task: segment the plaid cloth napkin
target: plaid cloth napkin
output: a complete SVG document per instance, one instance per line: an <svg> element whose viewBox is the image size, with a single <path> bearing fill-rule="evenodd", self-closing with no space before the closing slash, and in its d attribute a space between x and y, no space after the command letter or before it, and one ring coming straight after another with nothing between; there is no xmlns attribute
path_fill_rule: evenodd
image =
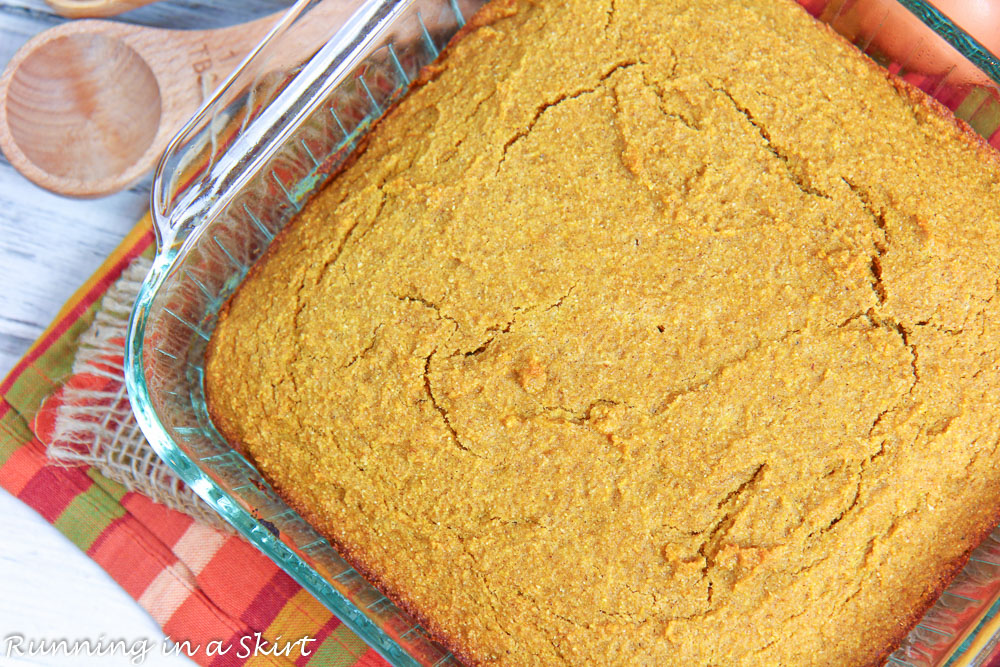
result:
<svg viewBox="0 0 1000 667"><path fill-rule="evenodd" d="M53 466L46 458L44 444L52 429L63 383L88 381L93 379L69 377L78 337L92 322L99 300L135 257L153 252L153 236L148 216L139 223L90 280L68 301L52 324L0 385L0 485L38 512L109 573L161 625L166 635L198 664L215 667L309 665L339 667L385 666L384 660L271 561L242 540L210 528L105 478L93 468ZM254 650L259 638L273 643L261 645L287 655L269 655ZM306 637L314 641L288 648L289 644Z"/></svg>

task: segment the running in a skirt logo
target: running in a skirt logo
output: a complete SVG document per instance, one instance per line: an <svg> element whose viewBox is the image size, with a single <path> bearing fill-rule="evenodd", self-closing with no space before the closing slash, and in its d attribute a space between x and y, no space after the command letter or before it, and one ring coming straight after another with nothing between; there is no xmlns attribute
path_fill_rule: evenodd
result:
<svg viewBox="0 0 1000 667"><path fill-rule="evenodd" d="M307 636L285 642L280 635L273 640L266 639L258 632L243 636L236 640L218 640L200 644L189 641L173 641L168 637L160 642L146 638L132 640L107 638L102 635L95 639L77 639L29 637L22 634L9 634L3 638L0 654L7 658L16 657L72 656L105 657L119 656L127 658L130 664L141 665L153 651L163 655L204 656L208 657L231 655L241 659L259 656L290 657L294 658L311 656L315 639Z"/></svg>

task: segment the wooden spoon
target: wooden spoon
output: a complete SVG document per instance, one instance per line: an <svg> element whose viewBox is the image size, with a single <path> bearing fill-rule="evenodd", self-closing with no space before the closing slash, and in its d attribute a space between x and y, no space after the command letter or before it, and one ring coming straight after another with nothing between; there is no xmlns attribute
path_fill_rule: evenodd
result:
<svg viewBox="0 0 1000 667"><path fill-rule="evenodd" d="M46 0L47 4L59 15L70 18L81 18L106 17L116 15L154 2L157 0Z"/></svg>
<svg viewBox="0 0 1000 667"><path fill-rule="evenodd" d="M35 36L14 54L0 78L0 147L14 167L39 186L60 194L83 197L103 196L125 188L154 166L167 144L202 102L282 17L282 11L257 20L221 29L194 31L164 30L100 20L82 20L57 26ZM360 0L324 0L309 8L309 14L294 23L283 37L276 67L289 67L303 60L335 33L356 10Z"/></svg>
<svg viewBox="0 0 1000 667"><path fill-rule="evenodd" d="M60 25L36 35L15 54L0 78L0 146L12 165L33 182L51 191L72 196L102 196L125 188L153 166L171 138L212 90L264 36L277 18L273 16L219 30L191 31L163 30L107 21L85 20Z"/></svg>

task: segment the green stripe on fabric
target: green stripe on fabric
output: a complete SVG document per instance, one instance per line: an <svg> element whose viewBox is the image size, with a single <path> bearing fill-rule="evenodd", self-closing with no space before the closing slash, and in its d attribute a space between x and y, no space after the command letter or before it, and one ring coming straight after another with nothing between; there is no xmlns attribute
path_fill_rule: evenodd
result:
<svg viewBox="0 0 1000 667"><path fill-rule="evenodd" d="M30 430L25 419L17 410L10 408L0 419L0 466L6 463L17 449L33 439L33 435Z"/></svg>
<svg viewBox="0 0 1000 667"><path fill-rule="evenodd" d="M5 395L7 401L29 421L33 418L43 400L56 389L57 384L43 373L34 365L24 368L13 385Z"/></svg>
<svg viewBox="0 0 1000 667"><path fill-rule="evenodd" d="M90 467L86 469L86 474L102 489L112 498L117 502L120 502L122 498L128 491L125 486L118 482L111 480L103 475L96 468Z"/></svg>
<svg viewBox="0 0 1000 667"><path fill-rule="evenodd" d="M60 382L70 375L79 337L90 325L96 313L96 304L90 307L71 325L30 365L23 370L5 396L6 400L29 421L33 418L44 399L55 390Z"/></svg>
<svg viewBox="0 0 1000 667"><path fill-rule="evenodd" d="M126 511L113 496L109 495L101 486L95 484L72 500L53 525L85 553L102 532L115 520L125 515Z"/></svg>
<svg viewBox="0 0 1000 667"><path fill-rule="evenodd" d="M349 667L357 661L358 657L367 651L368 647L361 639L343 624L334 629L314 653L310 656L309 664L320 665L327 667Z"/></svg>

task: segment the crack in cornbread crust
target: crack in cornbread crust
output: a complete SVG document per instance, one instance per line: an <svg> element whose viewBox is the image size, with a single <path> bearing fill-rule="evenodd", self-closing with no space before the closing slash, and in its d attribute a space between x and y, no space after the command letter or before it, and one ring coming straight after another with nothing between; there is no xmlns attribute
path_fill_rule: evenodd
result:
<svg viewBox="0 0 1000 667"><path fill-rule="evenodd" d="M843 164L795 127L823 110L792 108L817 96L800 94L781 109L763 95L771 78L753 72L786 55L759 43L762 62L714 62L695 72L680 35L720 39L718 5L675 2L653 21L629 22L635 2L587 3L570 11L601 29L557 38L565 55L534 41L566 27L547 5L508 4L506 20L484 21L380 127L362 155L286 230L228 308L211 343L207 384L213 416L228 439L241 443L286 497L372 577L470 662L506 662L600 661L602 656L627 655L656 664L866 662L887 652L917 617L900 621L896 609L923 609L989 525L992 510L960 515L961 499L996 508L995 443L975 440L994 424L944 410L962 402L929 395L927 385L972 391L976 383L946 370L963 359L989 377L993 356L973 362L975 345L991 339L994 283L975 275L933 286L910 274L948 275L949 262L921 266L920 244L939 243L940 257L961 247L962 217L906 197L906 184L884 192L876 164ZM933 106L925 119L876 118L911 152L915 174L949 155L970 191L996 199L995 163L956 148L963 140ZM924 107L896 99L872 66L835 41L816 45L833 80L906 116ZM747 2L725 8L742 25L765 23L775 42L819 39L810 20L780 3ZM475 256L495 239L469 228L495 212L467 202L480 177L494 206L522 226L484 225L504 236L507 251ZM558 531L582 500L619 512L592 516L561 543ZM816 488L788 506L763 506L768 496L794 487L793 470ZM995 246L996 215L970 195L956 202L975 213ZM486 508L462 494L496 478L507 484ZM901 475L927 494L900 499L884 488L887 474ZM532 73L529 50L566 59L543 79ZM604 204L614 187L634 218L618 227ZM584 170L547 179L554 165L573 170L579 155L594 157L601 179ZM541 513L519 515L514 499L541 492ZM960 499L935 498L949 474L966 486ZM759 433L816 448L770 451ZM915 525L931 500L949 525ZM565 221L574 235L551 242L560 230L531 224L536 218ZM528 217L515 204L534 188L545 195ZM465 62L485 76L461 86L452 83ZM742 267L770 253L779 254L789 266ZM849 585L848 593L825 604L824 583ZM713 270L760 301L734 298ZM494 261L496 255L522 262L519 279ZM886 154L877 146L843 146L853 156ZM928 148L906 138L929 123ZM986 250L955 260L966 272ZM564 459L568 445L586 450L587 459ZM934 456L906 459L915 444ZM726 250L727 238L745 243L736 255ZM822 137L849 141L835 125ZM386 489L377 499L365 497L374 483ZM583 489L560 487L562 479L579 479ZM926 547L927 554L907 552L907 541ZM890 579L868 586L857 574ZM399 553L432 559L417 566ZM663 273L663 256L681 270ZM634 471L655 471L652 485ZM684 503L666 502L675 487ZM817 432L837 442L811 442ZM756 384L757 398L739 392ZM385 264L405 273L387 277Z"/></svg>

